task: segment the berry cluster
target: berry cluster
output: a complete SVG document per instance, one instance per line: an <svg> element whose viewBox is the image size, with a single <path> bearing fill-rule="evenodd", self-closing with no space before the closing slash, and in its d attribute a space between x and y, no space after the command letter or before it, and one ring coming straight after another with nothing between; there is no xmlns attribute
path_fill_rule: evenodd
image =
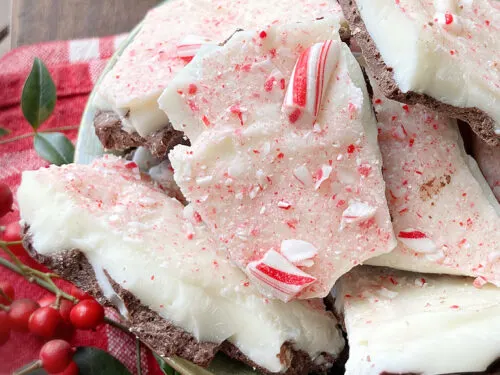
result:
<svg viewBox="0 0 500 375"><path fill-rule="evenodd" d="M0 281L0 346L8 341L11 331L20 332L29 332L43 339L52 339L43 346L40 353L39 363L50 375L62 372L66 375L77 374L79 370L72 360L73 350L67 341L72 335L75 328L85 330L94 329L104 321L104 309L98 302L77 288L73 286L69 293L79 302L75 303L67 299L58 298L54 295L48 295L37 301L30 299L15 299L14 289L10 283Z"/></svg>

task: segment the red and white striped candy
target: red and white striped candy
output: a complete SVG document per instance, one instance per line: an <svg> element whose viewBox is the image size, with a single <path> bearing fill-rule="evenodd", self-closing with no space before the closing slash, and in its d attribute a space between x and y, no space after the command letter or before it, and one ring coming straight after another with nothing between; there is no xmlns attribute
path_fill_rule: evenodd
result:
<svg viewBox="0 0 500 375"><path fill-rule="evenodd" d="M376 212L376 208L366 203L358 201L349 201L349 205L342 214L341 229L347 224L356 223L362 222L370 219L374 216Z"/></svg>
<svg viewBox="0 0 500 375"><path fill-rule="evenodd" d="M305 288L315 282L316 278L302 271L291 263L283 256L273 250L269 250L261 260L249 263L246 268L247 273L252 280L257 283L266 294L286 302L290 301Z"/></svg>
<svg viewBox="0 0 500 375"><path fill-rule="evenodd" d="M437 247L435 243L431 240L427 234L418 230L410 229L405 229L407 230L400 231L398 235L398 239L405 245L414 251L418 253L432 253L436 251Z"/></svg>
<svg viewBox="0 0 500 375"><path fill-rule="evenodd" d="M193 35L188 35L181 41L177 45L177 56L184 59L192 59L196 54L201 47L205 45L214 45L215 43L211 40L207 38L202 37Z"/></svg>
<svg viewBox="0 0 500 375"><path fill-rule="evenodd" d="M485 277L480 276L476 278L473 283L473 286L479 289L480 289L489 282L484 278Z"/></svg>
<svg viewBox="0 0 500 375"><path fill-rule="evenodd" d="M316 181L315 184L315 190L318 190L323 182L327 180L330 176L331 173L333 169L330 165L322 165L320 169L316 172L314 177Z"/></svg>
<svg viewBox="0 0 500 375"><path fill-rule="evenodd" d="M301 55L297 61L288 84L283 106L283 110L288 116L291 123L299 122L308 125L313 125L317 117L323 96L326 90L330 78L335 69L340 53L340 43L332 40L317 43L305 50Z"/></svg>

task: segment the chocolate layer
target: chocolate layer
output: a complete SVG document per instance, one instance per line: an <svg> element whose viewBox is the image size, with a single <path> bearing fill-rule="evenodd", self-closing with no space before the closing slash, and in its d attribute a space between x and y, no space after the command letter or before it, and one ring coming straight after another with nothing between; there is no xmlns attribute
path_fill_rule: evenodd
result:
<svg viewBox="0 0 500 375"><path fill-rule="evenodd" d="M412 105L415 104L421 104L450 117L459 119L468 123L475 133L487 143L494 146L500 144L500 138L494 133L494 122L492 118L483 111L477 108L469 108L455 107L441 102L427 95L418 93L411 91L404 93L400 90L393 76L393 69L385 63L374 41L371 37L359 12L355 0L338 0L349 23L351 31L351 36L355 39L361 50L372 76L375 80L379 88L387 98Z"/></svg>
<svg viewBox="0 0 500 375"><path fill-rule="evenodd" d="M119 115L112 111L98 111L94 118L94 125L96 134L105 149L114 150L125 150L134 147L144 146L149 149L154 156L161 158L165 158L169 150L178 144L182 144L189 145L189 141L185 138L183 133L174 129L170 123L164 128L145 137L141 137L138 133L129 133L123 130L121 121Z"/></svg>
<svg viewBox="0 0 500 375"><path fill-rule="evenodd" d="M235 359L243 362L265 374L273 374L267 370L257 365L247 357L236 347L227 341L220 344L208 342L200 342L189 333L178 327L141 303L139 299L131 293L120 286L105 272L116 294L120 297L128 311L128 320L126 324L132 332L144 343L157 353L163 357L178 356L204 367L208 366L216 354L220 351ZM61 277L71 282L94 297L103 305L115 308L113 304L105 297L98 283L93 269L83 253L76 249L56 253L50 256L40 255L34 248L30 236L25 235L23 242L30 255L35 259L55 272ZM324 365L315 365L304 351L294 349L292 343L284 343L281 349L280 357L285 364L289 364L289 369L282 374L291 375L305 375L312 372L317 373L325 373L332 364L334 359L329 354L324 354Z"/></svg>

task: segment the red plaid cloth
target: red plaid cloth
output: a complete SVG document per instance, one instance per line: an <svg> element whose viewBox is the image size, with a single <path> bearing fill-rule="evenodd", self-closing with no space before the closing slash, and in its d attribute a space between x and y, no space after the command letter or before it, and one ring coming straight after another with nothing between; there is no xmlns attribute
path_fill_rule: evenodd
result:
<svg viewBox="0 0 500 375"><path fill-rule="evenodd" d="M27 135L31 133L30 125L23 117L20 106L20 101L23 84L30 71L34 57L39 57L47 66L55 82L57 89L57 103L53 115L41 128L64 132L72 141L76 140L78 125L89 94L107 62L126 35L110 37L68 41L61 41L21 47L6 54L0 61L0 127L9 129L12 133L0 139L0 182L7 183L15 194L21 179L21 172L46 166L47 162L39 158L33 148L33 138ZM133 338L114 328L103 324L95 332L77 331L72 340L74 346L95 346L110 352L129 368L132 373L136 373L135 364L135 342ZM0 348L0 375L6 375L37 358L43 341L30 334L12 333L9 342ZM16 298L31 298L37 300L49 292L29 282L0 265L0 280L8 280L15 288ZM162 374L152 354L142 349L142 374ZM0 225L5 225L19 218L16 201L14 207L15 211L0 219ZM27 256L21 260L31 266L42 268ZM65 289L70 287L68 282L58 281L59 285Z"/></svg>

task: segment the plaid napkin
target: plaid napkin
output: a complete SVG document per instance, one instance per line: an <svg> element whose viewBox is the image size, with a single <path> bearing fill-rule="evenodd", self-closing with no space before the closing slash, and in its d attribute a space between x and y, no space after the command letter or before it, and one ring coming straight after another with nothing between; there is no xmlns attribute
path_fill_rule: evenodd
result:
<svg viewBox="0 0 500 375"><path fill-rule="evenodd" d="M21 179L21 171L37 169L49 164L38 157L33 148L30 125L23 117L20 107L20 101L23 84L30 71L34 57L39 57L47 66L57 87L57 102L54 113L48 121L42 125L41 130L48 129L63 132L74 142L77 136L78 126L89 94L109 59L127 35L120 35L110 37L45 43L21 47L9 52L0 59L0 127L10 130L10 134L0 139L0 182L7 183L15 194ZM115 328L103 325L94 332L86 331L77 331L71 342L75 346L95 346L110 352L129 368L132 373L136 373L135 365L136 355L134 339ZM39 351L44 342L33 335L13 332L8 343L0 348L0 375L10 374L16 369L38 358ZM0 266L0 280L8 280L15 288L16 298L31 298L37 300L49 293L43 289L29 283L21 277ZM151 353L142 348L142 374L162 374ZM0 219L0 225L5 225L19 218L16 201L13 206L16 211ZM40 269L44 269L27 256L21 261ZM57 281L62 288L68 290L70 284L63 281ZM112 317L113 310L106 313Z"/></svg>

